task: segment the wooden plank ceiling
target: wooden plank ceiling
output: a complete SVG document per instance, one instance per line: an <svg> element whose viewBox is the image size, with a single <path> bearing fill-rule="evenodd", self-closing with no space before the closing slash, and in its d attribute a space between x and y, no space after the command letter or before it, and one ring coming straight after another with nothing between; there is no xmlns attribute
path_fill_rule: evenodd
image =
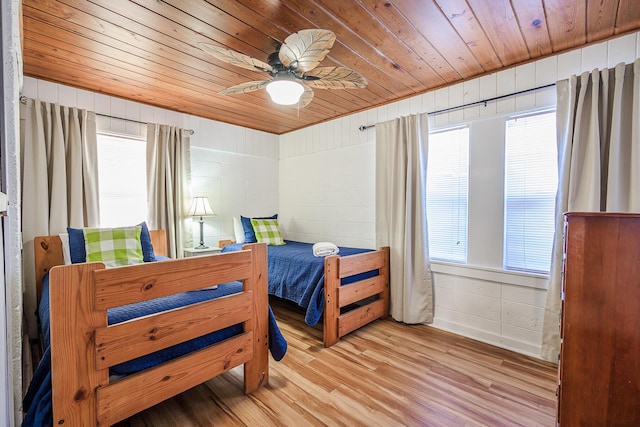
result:
<svg viewBox="0 0 640 427"><path fill-rule="evenodd" d="M241 0L237 1L221 0L23 0L23 47L25 75L211 119L280 134L418 94L484 74L640 29L640 0L353 0ZM343 66L361 72L369 82L366 89L342 90L315 89L313 101L304 109L273 104L264 90L236 95L218 95L219 90L247 81L269 79L268 74L248 70L221 62L199 49L199 41L222 46L264 61L289 34L308 28L331 29L338 39L320 66Z"/></svg>

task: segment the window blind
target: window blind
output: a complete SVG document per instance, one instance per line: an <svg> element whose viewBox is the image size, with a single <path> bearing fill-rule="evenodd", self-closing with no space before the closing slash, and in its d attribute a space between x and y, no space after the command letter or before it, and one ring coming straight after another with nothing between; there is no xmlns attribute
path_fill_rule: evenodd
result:
<svg viewBox="0 0 640 427"><path fill-rule="evenodd" d="M97 134L100 213L100 227L108 227L127 226L134 225L146 220L147 212L146 165L146 142L139 138L100 133Z"/></svg>
<svg viewBox="0 0 640 427"><path fill-rule="evenodd" d="M557 184L556 112L545 112L532 115L511 118L506 121L505 150L505 220L504 269L541 273L549 273L554 231L555 199Z"/></svg>
<svg viewBox="0 0 640 427"><path fill-rule="evenodd" d="M429 134L429 142L427 176L427 212L429 240L429 253L431 259L467 263L468 197L469 143L469 127L462 127Z"/></svg>

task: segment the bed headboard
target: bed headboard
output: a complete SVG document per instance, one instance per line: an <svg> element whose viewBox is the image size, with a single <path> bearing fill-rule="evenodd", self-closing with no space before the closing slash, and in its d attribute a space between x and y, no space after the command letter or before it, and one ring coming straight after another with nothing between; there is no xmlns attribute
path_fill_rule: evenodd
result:
<svg viewBox="0 0 640 427"><path fill-rule="evenodd" d="M237 243L233 240L219 240L219 248L223 248L228 245Z"/></svg>
<svg viewBox="0 0 640 427"><path fill-rule="evenodd" d="M52 236L40 236L34 238L34 248L35 270L36 287L37 301L40 301L42 282L45 275L51 268L57 265L64 265L64 260L62 250L62 242L57 234ZM166 234L165 230L149 230L151 241L155 254L166 256Z"/></svg>

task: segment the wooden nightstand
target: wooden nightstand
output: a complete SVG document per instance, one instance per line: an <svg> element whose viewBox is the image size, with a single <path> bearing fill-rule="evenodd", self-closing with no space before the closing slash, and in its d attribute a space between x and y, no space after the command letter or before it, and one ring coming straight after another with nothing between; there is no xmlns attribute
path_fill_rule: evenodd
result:
<svg viewBox="0 0 640 427"><path fill-rule="evenodd" d="M189 257L214 254L219 253L220 253L221 249L222 248L216 247L209 247L205 249L187 248L183 249L184 253L184 257Z"/></svg>

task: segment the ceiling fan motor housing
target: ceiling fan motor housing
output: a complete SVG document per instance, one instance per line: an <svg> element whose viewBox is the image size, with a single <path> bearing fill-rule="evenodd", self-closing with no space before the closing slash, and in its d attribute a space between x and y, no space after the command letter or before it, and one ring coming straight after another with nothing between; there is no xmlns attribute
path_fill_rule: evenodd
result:
<svg viewBox="0 0 640 427"><path fill-rule="evenodd" d="M273 69L274 74L276 74L286 69L284 65L282 63L279 57L279 50L277 50L269 55L267 61L267 62Z"/></svg>

